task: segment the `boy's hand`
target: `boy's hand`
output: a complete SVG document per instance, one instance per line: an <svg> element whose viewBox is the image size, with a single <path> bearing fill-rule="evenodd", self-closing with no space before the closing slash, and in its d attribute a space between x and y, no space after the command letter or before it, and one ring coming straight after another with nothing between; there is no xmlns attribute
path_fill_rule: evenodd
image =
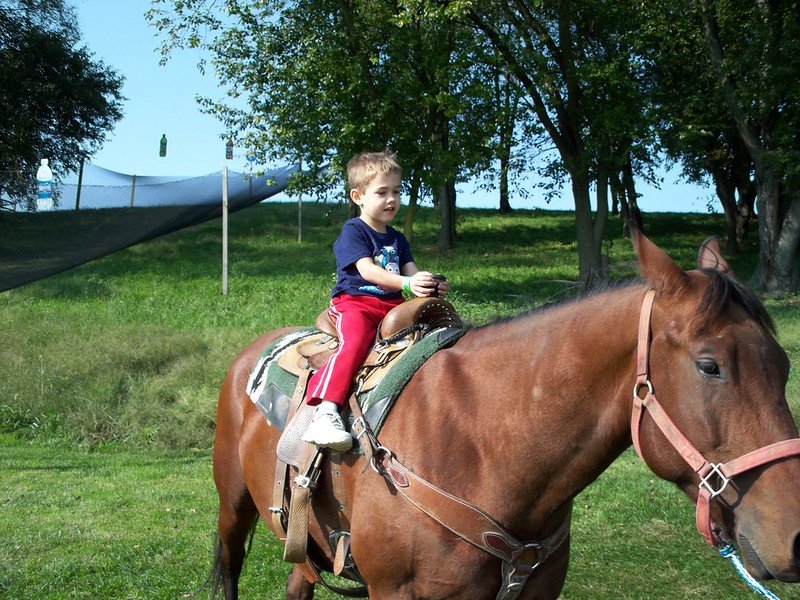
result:
<svg viewBox="0 0 800 600"><path fill-rule="evenodd" d="M435 277L432 273L425 271L419 271L411 277L410 285L412 293L419 297L439 297L443 298L450 289L449 283L446 279L442 280L440 276Z"/></svg>

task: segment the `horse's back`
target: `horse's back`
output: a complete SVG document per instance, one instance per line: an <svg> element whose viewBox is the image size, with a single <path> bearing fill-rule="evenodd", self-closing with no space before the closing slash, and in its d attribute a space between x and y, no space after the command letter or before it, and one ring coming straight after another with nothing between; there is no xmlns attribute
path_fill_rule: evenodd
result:
<svg viewBox="0 0 800 600"><path fill-rule="evenodd" d="M261 335L247 346L236 356L229 369L221 388L217 408L217 426L215 444L220 441L220 434L228 438L231 433L224 429L230 425L236 426L236 422L241 426L244 410L248 402L247 383L252 370L261 352L273 341L297 328L281 328ZM220 432L220 421L222 421L224 431Z"/></svg>
<svg viewBox="0 0 800 600"><path fill-rule="evenodd" d="M221 499L226 490L234 490L234 497L245 494L245 464L248 454L247 447L257 438L263 440L260 444L276 442L280 432L269 425L249 399L247 392L247 384L252 370L262 351L273 341L296 328L283 328L265 333L252 342L239 353L232 363L222 385L218 401L214 450L214 476Z"/></svg>

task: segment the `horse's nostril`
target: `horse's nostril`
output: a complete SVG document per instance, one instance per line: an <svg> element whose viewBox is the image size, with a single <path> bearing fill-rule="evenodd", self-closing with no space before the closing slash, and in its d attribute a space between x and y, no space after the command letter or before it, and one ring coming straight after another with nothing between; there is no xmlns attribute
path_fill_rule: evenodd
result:
<svg viewBox="0 0 800 600"><path fill-rule="evenodd" d="M751 564L759 565L761 564L761 560L746 535L739 533L739 551L746 560Z"/></svg>
<svg viewBox="0 0 800 600"><path fill-rule="evenodd" d="M794 537L793 550L793 562L796 569L800 570L800 532Z"/></svg>

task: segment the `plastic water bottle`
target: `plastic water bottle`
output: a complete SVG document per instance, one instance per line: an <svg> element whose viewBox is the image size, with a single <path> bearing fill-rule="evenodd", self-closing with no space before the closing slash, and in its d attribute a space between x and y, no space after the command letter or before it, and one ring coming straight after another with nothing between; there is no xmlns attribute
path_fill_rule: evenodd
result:
<svg viewBox="0 0 800 600"><path fill-rule="evenodd" d="M38 210L50 210L53 208L52 187L53 174L50 168L48 159L41 159L41 164L36 175L38 188L37 207Z"/></svg>

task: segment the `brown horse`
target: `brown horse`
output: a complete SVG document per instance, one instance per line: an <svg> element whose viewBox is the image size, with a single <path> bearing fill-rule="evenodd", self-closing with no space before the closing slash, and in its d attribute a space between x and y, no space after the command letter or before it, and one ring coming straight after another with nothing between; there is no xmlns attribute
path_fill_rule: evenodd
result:
<svg viewBox="0 0 800 600"><path fill-rule="evenodd" d="M787 453L772 444L797 437L797 430L784 397L790 362L773 335L773 325L762 304L732 278L715 242L704 244L698 257L698 269L686 273L642 234L633 235L644 283L616 289L470 330L452 347L438 352L421 368L403 391L378 437L405 467L454 496L474 504L521 540L543 540L565 523L576 495L594 480L632 443L631 416L635 402L652 409L655 396L681 438L668 438L649 409L633 420L640 451L652 472L678 486L696 503L704 484L715 495L727 483L719 498L705 496L714 537L740 546L747 569L758 578L800 582L800 452L793 441ZM341 468L347 495L353 557L372 598L495 598L501 586L501 559L460 538L412 504L353 453ZM245 552L246 538L260 513L267 520L272 499L276 443L281 432L270 428L244 391L248 376L261 350L288 329L262 335L237 357L224 382L219 399L213 470L220 500L216 573L228 599L237 598L237 583ZM338 518L332 506L330 476L323 476L313 498L309 553L322 568L330 571L333 559L327 539ZM534 569L517 598L556 598L563 586L568 569L569 539ZM287 583L287 599L312 598L314 587L295 566ZM739 457L766 446L771 449L729 482L722 477L739 473ZM648 289L656 290L651 316L642 319L644 336L636 330ZM712 467L691 464L695 454L720 463ZM709 467L717 480L701 484Z"/></svg>

